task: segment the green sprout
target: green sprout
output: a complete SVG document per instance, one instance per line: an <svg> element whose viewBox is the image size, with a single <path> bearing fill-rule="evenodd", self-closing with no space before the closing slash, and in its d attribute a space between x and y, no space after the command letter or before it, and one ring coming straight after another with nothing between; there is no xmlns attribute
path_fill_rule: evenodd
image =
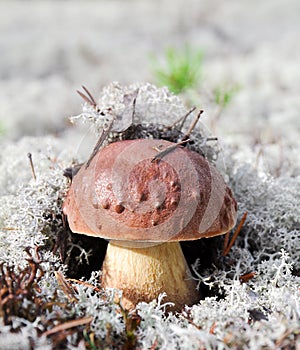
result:
<svg viewBox="0 0 300 350"><path fill-rule="evenodd" d="M189 89L195 88L201 79L202 73L203 54L201 50L196 50L186 46L184 51L172 48L168 48L165 53L165 63L163 66L159 65L157 58L152 57L152 61L154 65L154 75L159 85L166 86L170 89L169 90L176 94L183 92Z"/></svg>
<svg viewBox="0 0 300 350"><path fill-rule="evenodd" d="M214 117L212 124L212 125L213 130L220 119L220 118L223 112L228 106L231 102L234 97L240 89L240 86L236 84L227 84L229 83L220 85L214 89L213 93L214 102L217 108Z"/></svg>
<svg viewBox="0 0 300 350"><path fill-rule="evenodd" d="M241 88L236 84L231 86L225 85L217 87L214 91L214 101L222 110L226 108L231 102L233 98L239 90Z"/></svg>

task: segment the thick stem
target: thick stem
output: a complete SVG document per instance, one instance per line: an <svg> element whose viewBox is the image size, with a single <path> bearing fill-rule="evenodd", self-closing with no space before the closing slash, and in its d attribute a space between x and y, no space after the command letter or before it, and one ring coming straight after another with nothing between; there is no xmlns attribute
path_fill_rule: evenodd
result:
<svg viewBox="0 0 300 350"><path fill-rule="evenodd" d="M121 246L111 243L108 246L107 251L102 270L102 283L103 287L117 288L123 291L122 305L129 310L135 307L136 304L141 301L149 302L157 297L161 292L166 292L167 296L166 301L170 301L175 304L174 308L169 308L173 311L180 311L184 305L191 305L199 300L199 294L197 290L195 281L191 278L191 274L186 262L179 243L174 242L170 243L165 243L144 248L134 248Z"/></svg>

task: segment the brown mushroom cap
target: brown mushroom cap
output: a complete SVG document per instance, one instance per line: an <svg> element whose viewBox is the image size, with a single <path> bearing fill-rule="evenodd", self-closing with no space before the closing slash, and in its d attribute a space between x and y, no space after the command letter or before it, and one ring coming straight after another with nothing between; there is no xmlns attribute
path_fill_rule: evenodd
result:
<svg viewBox="0 0 300 350"><path fill-rule="evenodd" d="M151 242L159 242L193 240L225 233L235 225L237 212L237 204L230 190L214 166L198 153L177 146L173 143L164 140L140 139L123 141L112 143L100 150L86 169L84 165L74 177L62 210L67 215L70 227L73 232L115 240L126 241Z"/></svg>

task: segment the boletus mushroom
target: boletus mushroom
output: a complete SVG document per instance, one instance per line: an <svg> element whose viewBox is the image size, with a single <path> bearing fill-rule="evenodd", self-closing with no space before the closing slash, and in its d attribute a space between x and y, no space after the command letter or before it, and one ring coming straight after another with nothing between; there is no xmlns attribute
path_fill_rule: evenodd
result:
<svg viewBox="0 0 300 350"><path fill-rule="evenodd" d="M139 139L114 142L99 150L88 166L83 165L72 181L63 209L67 216L70 228L74 232L104 238L109 242L102 269L102 285L122 290L122 304L127 309L132 309L140 301L150 302L164 291L167 295L167 300L174 303L174 310L181 310L184 305L191 305L201 299L186 262L179 243L181 241L198 239L223 234L230 230L236 223L237 204L230 190L214 166L199 154L165 140L149 139Z"/></svg>

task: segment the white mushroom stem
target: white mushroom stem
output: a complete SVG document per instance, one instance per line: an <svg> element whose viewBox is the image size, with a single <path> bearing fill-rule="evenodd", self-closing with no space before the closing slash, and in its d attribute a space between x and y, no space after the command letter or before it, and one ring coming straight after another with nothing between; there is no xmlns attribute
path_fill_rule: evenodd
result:
<svg viewBox="0 0 300 350"><path fill-rule="evenodd" d="M102 270L102 283L103 287L116 288L123 291L122 303L124 308L129 310L135 307L138 302L143 301L149 302L157 297L160 293L165 292L167 296L166 300L176 304L172 310L180 311L186 305L191 305L199 300L199 294L197 290L195 281L193 280L180 246L178 242L165 243L144 248L134 248L121 246L114 243L109 243Z"/></svg>

